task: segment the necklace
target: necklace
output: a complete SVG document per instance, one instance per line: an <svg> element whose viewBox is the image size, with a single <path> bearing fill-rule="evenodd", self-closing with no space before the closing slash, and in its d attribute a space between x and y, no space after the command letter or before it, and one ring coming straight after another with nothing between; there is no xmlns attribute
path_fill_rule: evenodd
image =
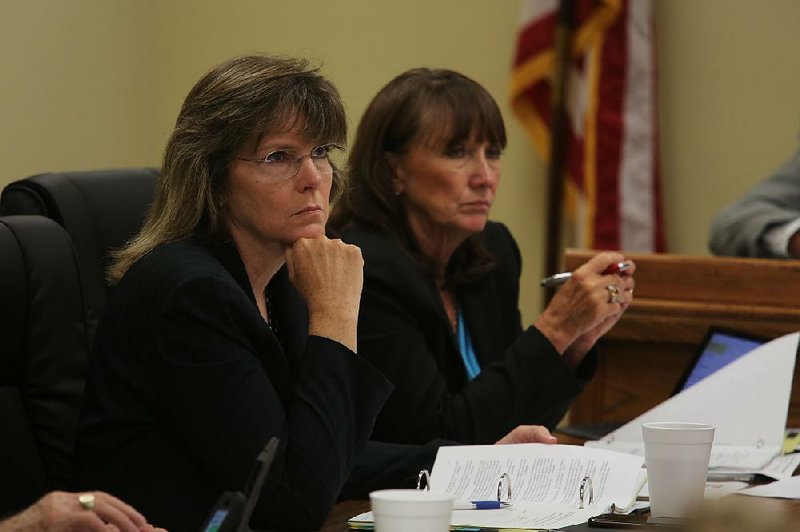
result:
<svg viewBox="0 0 800 532"><path fill-rule="evenodd" d="M271 329L273 333L277 335L277 327L278 323L277 316L275 316L275 310L273 307L272 298L268 288L266 288L264 293L266 310L267 310L267 326Z"/></svg>

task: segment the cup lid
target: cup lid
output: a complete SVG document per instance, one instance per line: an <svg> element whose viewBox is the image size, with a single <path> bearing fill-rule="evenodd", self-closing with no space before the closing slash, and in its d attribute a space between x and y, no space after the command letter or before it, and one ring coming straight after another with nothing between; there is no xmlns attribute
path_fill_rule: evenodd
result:
<svg viewBox="0 0 800 532"><path fill-rule="evenodd" d="M642 434L645 443L688 444L706 444L712 442L715 430L715 426L707 423L687 422L650 422L642 424Z"/></svg>
<svg viewBox="0 0 800 532"><path fill-rule="evenodd" d="M455 497L451 494L426 490L408 489L385 489L373 491L369 495L371 500L395 501L400 502L419 502L432 501L436 502L449 501L453 501Z"/></svg>

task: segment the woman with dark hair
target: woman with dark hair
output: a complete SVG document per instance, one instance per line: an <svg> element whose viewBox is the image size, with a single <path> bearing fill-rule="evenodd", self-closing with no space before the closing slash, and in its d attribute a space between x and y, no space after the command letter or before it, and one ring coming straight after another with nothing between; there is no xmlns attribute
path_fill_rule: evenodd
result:
<svg viewBox="0 0 800 532"><path fill-rule="evenodd" d="M132 503L149 519L173 530L197 530L221 492L243 490L256 457L270 437L277 436L281 443L251 520L251 527L277 529L317 529L322 524L372 431L374 420L392 387L383 376L355 353L357 320L364 265L358 248L324 237L330 196L342 187L337 157L347 134L344 110L335 86L302 61L253 55L227 60L204 75L188 93L166 149L156 197L141 232L117 256L108 276L117 285L99 325L91 360L76 454L76 471L82 487L105 489Z"/></svg>
<svg viewBox="0 0 800 532"><path fill-rule="evenodd" d="M473 80L450 70L415 69L396 77L377 94L363 115L349 159L350 192L336 205L329 226L345 240L360 247L366 264L358 331L359 352L385 374L396 387L377 420L372 438L384 441L418 443L437 437L469 443L524 440L525 424L540 424L553 428L594 371L594 355L589 354L596 340L615 324L632 299L633 277L602 273L609 266L626 260L620 252L602 252L576 270L532 326L523 331L518 306L520 250L504 225L487 221L500 175L500 158L507 141L501 113L489 93ZM629 275L636 268L629 260Z"/></svg>

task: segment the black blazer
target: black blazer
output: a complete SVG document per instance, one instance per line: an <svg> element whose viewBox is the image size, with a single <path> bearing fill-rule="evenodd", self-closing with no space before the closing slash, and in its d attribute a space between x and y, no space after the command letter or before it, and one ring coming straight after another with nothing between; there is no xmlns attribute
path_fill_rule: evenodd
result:
<svg viewBox="0 0 800 532"><path fill-rule="evenodd" d="M259 313L241 258L232 244L211 244L190 238L158 247L132 267L115 290L99 326L91 360L75 464L81 489L104 489L137 507L151 522L174 531L198 529L221 491L243 489L255 458L270 437L277 436L282 442L250 524L256 528L311 529L321 526L371 432L375 417L392 388L383 376L360 357L333 340L307 335L307 310L282 268L267 287L276 334Z"/></svg>
<svg viewBox="0 0 800 532"><path fill-rule="evenodd" d="M457 289L456 296L461 306L482 371L472 382L468 381L458 346L435 284L388 235L356 223L345 228L343 239L360 247L365 261L365 275L358 329L359 353L381 370L395 385L395 389L376 422L373 439L394 442L421 443L437 437L469 443L492 443L520 424L543 424L553 429L594 371L595 359L593 352L573 374L547 339L534 326L522 331L518 302L521 259L517 246L504 224L489 222L482 236L498 260L498 266L484 278Z"/></svg>

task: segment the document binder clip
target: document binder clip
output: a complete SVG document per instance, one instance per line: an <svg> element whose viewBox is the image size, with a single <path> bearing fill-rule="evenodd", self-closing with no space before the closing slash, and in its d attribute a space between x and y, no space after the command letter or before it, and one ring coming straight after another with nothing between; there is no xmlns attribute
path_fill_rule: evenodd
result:
<svg viewBox="0 0 800 532"><path fill-rule="evenodd" d="M431 484L430 481L430 475L428 469L423 469L419 472L416 489L419 490L423 489L422 483L423 477L425 480L425 484L424 489L430 491Z"/></svg>
<svg viewBox="0 0 800 532"><path fill-rule="evenodd" d="M502 502L510 503L512 494L511 483L508 473L503 473L500 477L498 482L497 491L497 501Z"/></svg>
<svg viewBox="0 0 800 532"><path fill-rule="evenodd" d="M511 502L512 491L510 477L508 473L503 473L499 478L497 486L497 501L508 504ZM430 474L427 469L421 469L418 475L416 489L420 490L424 489L429 490L431 489L431 483ZM583 490L583 485L580 489Z"/></svg>
<svg viewBox="0 0 800 532"><path fill-rule="evenodd" d="M579 509L583 509L587 506L593 504L593 486L591 478L585 475L581 482L579 490Z"/></svg>

